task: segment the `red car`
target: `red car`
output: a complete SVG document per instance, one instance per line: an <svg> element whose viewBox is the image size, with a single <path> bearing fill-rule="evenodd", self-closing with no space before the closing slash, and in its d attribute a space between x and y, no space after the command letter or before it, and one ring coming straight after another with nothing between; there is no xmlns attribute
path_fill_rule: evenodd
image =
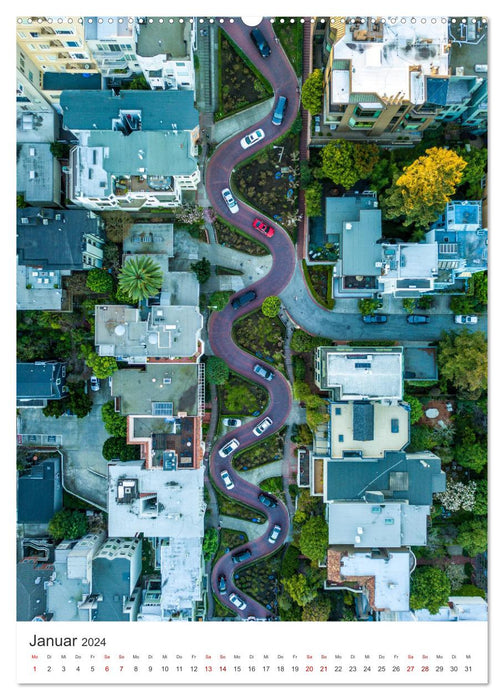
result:
<svg viewBox="0 0 504 700"><path fill-rule="evenodd" d="M257 217L253 222L253 227L268 237L272 237L274 233L274 228L262 221Z"/></svg>

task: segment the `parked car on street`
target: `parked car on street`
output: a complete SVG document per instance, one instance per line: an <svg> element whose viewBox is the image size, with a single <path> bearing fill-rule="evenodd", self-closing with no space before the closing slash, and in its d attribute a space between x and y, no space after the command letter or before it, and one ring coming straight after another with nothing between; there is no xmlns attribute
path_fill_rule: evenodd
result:
<svg viewBox="0 0 504 700"><path fill-rule="evenodd" d="M273 508L278 506L278 504L274 498L264 493L260 493L258 497L259 501L264 505L268 507L272 507Z"/></svg>
<svg viewBox="0 0 504 700"><path fill-rule="evenodd" d="M407 316L407 322L411 324L425 324L430 322L430 317L426 315L414 314Z"/></svg>
<svg viewBox="0 0 504 700"><path fill-rule="evenodd" d="M241 551L232 556L232 561L235 563L240 563L249 559L252 555L250 550L248 549L244 549L246 550L241 550Z"/></svg>
<svg viewBox="0 0 504 700"><path fill-rule="evenodd" d="M218 589L220 593L225 593L227 588L226 580L226 576L225 575L221 575L218 579Z"/></svg>
<svg viewBox="0 0 504 700"><path fill-rule="evenodd" d="M246 608L246 604L237 594L233 593L231 593L229 597L230 602L236 606L238 608L242 610Z"/></svg>
<svg viewBox="0 0 504 700"><path fill-rule="evenodd" d="M226 489L230 490L234 488L234 484L227 470L224 470L220 473L226 487Z"/></svg>
<svg viewBox="0 0 504 700"><path fill-rule="evenodd" d="M237 297L235 297L231 303L233 308L237 309L248 303L249 303L257 298L256 292L252 290L248 290L250 291L244 293Z"/></svg>
<svg viewBox="0 0 504 700"><path fill-rule="evenodd" d="M247 149L264 138L265 134L262 129L257 129L241 139L240 143L243 149Z"/></svg>
<svg viewBox="0 0 504 700"><path fill-rule="evenodd" d="M314 118L314 129L315 133L320 133L321 129L321 120L320 115L316 115Z"/></svg>
<svg viewBox="0 0 504 700"><path fill-rule="evenodd" d="M239 444L238 440L234 439L227 443L220 449L218 454L222 457L225 457L235 450L239 445Z"/></svg>
<svg viewBox="0 0 504 700"><path fill-rule="evenodd" d="M382 314L370 314L368 315L363 315L362 317L362 321L366 323L383 323L387 322L387 316Z"/></svg>
<svg viewBox="0 0 504 700"><path fill-rule="evenodd" d="M281 531L281 526L277 524L276 524L271 531L268 540L269 543L274 544L278 538L279 535Z"/></svg>
<svg viewBox="0 0 504 700"><path fill-rule="evenodd" d="M253 369L254 372L268 381L271 381L274 376L273 372L269 370L263 366L259 364L256 364Z"/></svg>
<svg viewBox="0 0 504 700"><path fill-rule="evenodd" d="M231 427L237 427L241 426L242 422L241 419L231 418L224 418L223 421L224 426Z"/></svg>
<svg viewBox="0 0 504 700"><path fill-rule="evenodd" d="M253 429L253 433L257 436L260 436L268 427L272 425L273 422L272 422L271 418L267 417Z"/></svg>
<svg viewBox="0 0 504 700"><path fill-rule="evenodd" d="M274 228L268 224L257 218L253 222L253 227L262 233L267 237L271 238L274 233Z"/></svg>
<svg viewBox="0 0 504 700"><path fill-rule="evenodd" d="M231 213L238 213L239 209L238 205L231 192L229 188L222 189L222 196L228 207Z"/></svg>
<svg viewBox="0 0 504 700"><path fill-rule="evenodd" d="M254 28L250 33L251 38L258 50L260 54L263 58L267 58L271 53L271 49L266 39L260 29Z"/></svg>
<svg viewBox="0 0 504 700"><path fill-rule="evenodd" d="M90 377L90 387L92 391L99 391L100 387L100 383L99 379L95 376L94 375Z"/></svg>
<svg viewBox="0 0 504 700"><path fill-rule="evenodd" d="M478 317L474 315L456 315L454 318L454 322L457 324L462 324L466 325L471 324L477 324L478 321Z"/></svg>
<svg viewBox="0 0 504 700"><path fill-rule="evenodd" d="M288 102L287 97L283 96L279 96L274 112L272 119L272 123L275 125L281 125L283 121Z"/></svg>

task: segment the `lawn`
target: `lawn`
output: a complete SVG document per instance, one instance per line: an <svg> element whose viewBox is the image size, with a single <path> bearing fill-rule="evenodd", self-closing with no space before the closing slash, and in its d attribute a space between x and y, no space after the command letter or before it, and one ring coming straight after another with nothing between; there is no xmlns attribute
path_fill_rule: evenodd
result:
<svg viewBox="0 0 504 700"><path fill-rule="evenodd" d="M268 394L262 387L245 379L231 372L229 378L225 385L218 386L218 391L220 411L221 415L258 415L263 411L267 404L268 400Z"/></svg>
<svg viewBox="0 0 504 700"><path fill-rule="evenodd" d="M281 564L283 548L270 557L262 560L246 568L240 570L235 576L236 585L245 593L249 595L269 609L276 615L277 607L277 593L279 592L280 586L278 579L278 573Z"/></svg>
<svg viewBox="0 0 504 700"><path fill-rule="evenodd" d="M238 454L233 460L233 467L238 471L252 469L260 466L283 458L284 440L285 438L286 426L282 430L260 442L255 443L253 446Z"/></svg>
<svg viewBox="0 0 504 700"><path fill-rule="evenodd" d="M236 343L244 349L260 359L272 364L275 368L283 373L285 369L284 364L284 350L285 326L278 317L271 318L265 316L260 309L239 320L233 325L233 336Z"/></svg>
<svg viewBox="0 0 504 700"><path fill-rule="evenodd" d="M277 18L274 23L273 27L275 32L279 39L281 44L291 63L297 76L302 76L303 48L303 25L298 18Z"/></svg>
<svg viewBox="0 0 504 700"><path fill-rule="evenodd" d="M303 270L310 290L315 298L320 304L329 309L334 308L335 301L332 294L333 284L333 265L307 265L303 259Z"/></svg>
<svg viewBox="0 0 504 700"><path fill-rule="evenodd" d="M247 535L243 532L238 531L225 528L221 528L219 532L220 539L219 543L219 547L213 561L216 562L227 552L242 544L245 544L248 540Z"/></svg>
<svg viewBox="0 0 504 700"><path fill-rule="evenodd" d="M223 31L219 30L219 109L214 115L216 120L226 117L265 99L272 95L271 88L266 80L234 43L230 41Z"/></svg>
<svg viewBox="0 0 504 700"><path fill-rule="evenodd" d="M261 256L269 254L269 250L263 245L239 230L234 228L223 222L220 218L215 218L214 227L218 243L224 246L230 247L250 255Z"/></svg>
<svg viewBox="0 0 504 700"><path fill-rule="evenodd" d="M279 222L287 231L295 242L297 233L299 211L298 206L299 178L299 136L291 131L282 139L273 144L268 145L255 156L239 167L233 177L233 184L240 193L242 197L254 207L264 212L268 217Z"/></svg>

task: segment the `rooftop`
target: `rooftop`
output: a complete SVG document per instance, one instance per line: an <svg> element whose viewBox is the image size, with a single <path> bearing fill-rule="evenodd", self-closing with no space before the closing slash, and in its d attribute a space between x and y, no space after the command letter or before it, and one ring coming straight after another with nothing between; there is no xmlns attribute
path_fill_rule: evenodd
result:
<svg viewBox="0 0 504 700"><path fill-rule="evenodd" d="M427 539L427 518L430 513L430 506L416 506L403 503L392 503L370 504L362 503L332 503L327 505L329 530L329 544L344 545L351 545L357 548L374 548L378 547L394 548L406 546L425 546Z"/></svg>
<svg viewBox="0 0 504 700"><path fill-rule="evenodd" d="M433 493L440 493L446 489L446 475L441 469L441 461L437 456L429 452L420 453L386 452L383 459L363 459L359 457L348 457L338 460L325 460L324 489L324 501L366 501L373 504L380 503L390 500L403 500L412 505L431 505Z"/></svg>
<svg viewBox="0 0 504 700"><path fill-rule="evenodd" d="M481 73L481 68L488 65L488 22L483 22L481 17L468 18L466 23L461 22L460 18L454 18L459 21L453 22L451 16L448 21L449 33L449 38L451 45L449 60L450 67L454 75L459 74L466 76L472 75L482 78L486 78L486 72Z"/></svg>
<svg viewBox="0 0 504 700"><path fill-rule="evenodd" d="M189 22L180 23L176 22L170 23L168 17L156 18L155 22L143 24L137 24L137 55L144 57L151 57L160 54L170 54L173 59L189 57L189 48L191 40L191 34L192 28ZM158 21L163 18L163 22Z"/></svg>
<svg viewBox="0 0 504 700"><path fill-rule="evenodd" d="M113 17L101 16L100 18L96 17L84 17L84 35L86 40L105 40L109 38L124 37L132 37L133 33L133 24L129 22L127 16L119 17ZM97 22L99 18L101 21Z"/></svg>
<svg viewBox="0 0 504 700"><path fill-rule="evenodd" d="M65 370L65 364L55 361L39 361L41 362L23 363L17 363L17 396L18 400L37 398L40 399L58 399L62 397L64 385Z"/></svg>
<svg viewBox="0 0 504 700"><path fill-rule="evenodd" d="M162 582L161 595L161 604L164 617L176 617L179 612L183 612L187 615L191 615L194 603L202 598L201 582L202 574L202 547L200 538L172 538L161 542L161 578Z"/></svg>
<svg viewBox="0 0 504 700"><path fill-rule="evenodd" d="M72 131L108 131L113 129L113 121L117 121L120 113L140 112L141 122L140 129L145 132L162 132L191 131L199 125L199 114L194 105L194 92L189 90L170 90L166 91L140 90L123 90L117 95L113 90L94 90L83 93L79 89L62 92L60 103L63 112L64 126ZM138 131L134 131L128 135L133 136ZM163 31L167 28L166 24Z"/></svg>
<svg viewBox="0 0 504 700"><path fill-rule="evenodd" d="M161 254L170 258L174 256L173 239L173 223L156 223L147 222L140 224L134 224L130 229L128 235L124 240L123 245L123 249L126 254Z"/></svg>
<svg viewBox="0 0 504 700"><path fill-rule="evenodd" d="M172 415L176 417L180 413L184 413L190 416L198 416L198 383L199 375L198 364L194 363L172 363L146 364L145 370L127 369L116 371L112 378L112 397L120 397L121 415L154 416L155 404L160 402L171 404Z"/></svg>
<svg viewBox="0 0 504 700"><path fill-rule="evenodd" d="M32 621L34 618L43 616L47 611L46 583L51 579L54 571L53 566L49 564L39 564L30 558L17 562L16 575L17 586L16 589L16 621Z"/></svg>
<svg viewBox="0 0 504 700"><path fill-rule="evenodd" d="M133 536L141 532L147 537L202 538L204 530L203 522L205 509L203 493L204 470L175 470L143 469L137 464L131 462L122 464L109 464L108 493L109 533L111 537L120 536ZM125 483L131 484L129 498L124 498Z"/></svg>
<svg viewBox="0 0 504 700"><path fill-rule="evenodd" d="M385 450L396 451L403 449L409 441L409 412L404 404L389 405L378 403L350 402L348 403L332 403L330 407L330 456L334 459L342 457L345 451L360 452L363 458L376 458L384 456Z"/></svg>
<svg viewBox="0 0 504 700"><path fill-rule="evenodd" d="M48 72L41 73L43 82L42 89L46 91L61 91L72 90L81 94L85 90L100 90L102 79L100 72L85 73Z"/></svg>
<svg viewBox="0 0 504 700"><path fill-rule="evenodd" d="M59 456L47 458L35 465L29 471L19 474L17 482L17 522L22 523L48 523L57 511L63 507L63 495L61 479L61 465Z"/></svg>
<svg viewBox="0 0 504 700"><path fill-rule="evenodd" d="M135 571L134 560L138 545L138 540L127 540L118 537L114 543L114 539L108 539L92 561L92 593L103 596L99 602L96 611L93 611L93 620L112 622L130 620L130 615L123 612L124 601L129 597L137 581L130 578L137 578L140 571ZM131 547L132 558L125 556L110 556L112 548L123 548L127 545Z"/></svg>
<svg viewBox="0 0 504 700"><path fill-rule="evenodd" d="M17 182L16 189L18 193L22 193L26 201L32 204L40 203L51 203L55 201L56 194L55 185L60 167L51 152L49 143L38 143L32 144L24 143L18 145L18 151L16 167L16 174Z"/></svg>

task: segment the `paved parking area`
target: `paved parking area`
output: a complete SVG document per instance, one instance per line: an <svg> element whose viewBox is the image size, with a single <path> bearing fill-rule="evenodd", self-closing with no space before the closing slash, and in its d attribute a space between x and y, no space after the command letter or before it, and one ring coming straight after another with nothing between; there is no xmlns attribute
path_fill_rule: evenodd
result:
<svg viewBox="0 0 504 700"><path fill-rule="evenodd" d="M94 405L89 415L81 419L65 415L58 418L44 416L41 409L21 409L18 418L18 433L39 434L56 434L62 436L61 450L64 456L63 483L66 490L98 507L105 509L107 501L107 463L102 456L102 445L109 436L104 426L101 417L101 405L110 399L110 391L107 381L102 381L100 390L93 393Z"/></svg>

